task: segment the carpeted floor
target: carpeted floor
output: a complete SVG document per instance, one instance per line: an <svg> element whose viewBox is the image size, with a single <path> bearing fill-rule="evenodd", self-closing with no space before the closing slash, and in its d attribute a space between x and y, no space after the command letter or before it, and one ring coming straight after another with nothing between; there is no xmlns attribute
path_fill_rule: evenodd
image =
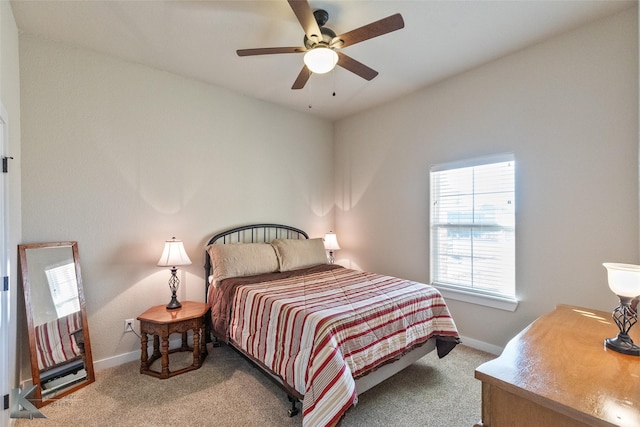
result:
<svg viewBox="0 0 640 427"><path fill-rule="evenodd" d="M223 346L212 350L201 368L166 380L161 380L139 373L139 362L132 362L97 373L96 382L40 409L48 419L18 420L16 426L142 426L247 426L274 427L301 426L301 415L288 418L287 411L290 405L284 392L230 348ZM480 420L481 384L474 377L474 368L496 356L460 345L442 360L433 352L398 374L360 396L358 405L348 411L342 422L341 427L377 426L469 427ZM187 362L186 353L173 353L171 357L170 368L177 369L179 364Z"/></svg>

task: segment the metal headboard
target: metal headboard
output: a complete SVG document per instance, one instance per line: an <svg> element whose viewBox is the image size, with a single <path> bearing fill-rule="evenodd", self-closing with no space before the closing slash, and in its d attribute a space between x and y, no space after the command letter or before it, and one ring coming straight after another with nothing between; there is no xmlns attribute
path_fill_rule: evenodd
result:
<svg viewBox="0 0 640 427"><path fill-rule="evenodd" d="M308 239L309 237L305 231L291 226L276 224L251 224L230 229L217 234L210 238L206 245L217 244L240 243L265 243L277 238L298 239ZM211 260L207 251L205 249L205 301L208 297L209 281L209 276L211 273Z"/></svg>

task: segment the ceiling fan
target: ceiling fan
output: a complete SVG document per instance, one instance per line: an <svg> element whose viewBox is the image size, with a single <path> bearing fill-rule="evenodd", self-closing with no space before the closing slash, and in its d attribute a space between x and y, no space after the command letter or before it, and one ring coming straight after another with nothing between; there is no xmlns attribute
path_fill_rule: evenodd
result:
<svg viewBox="0 0 640 427"><path fill-rule="evenodd" d="M403 17L398 13L337 36L333 30L324 26L328 20L329 16L327 11L320 9L313 12L307 0L287 0L305 32L304 41L304 46L296 47L280 47L245 49L237 49L238 56L247 56L273 54L306 52L304 60L305 64L294 83L291 89L300 89L304 87L312 72L319 73L329 72L336 64L367 80L371 80L378 75L378 72L339 51L342 48L382 35L398 30L404 27Z"/></svg>

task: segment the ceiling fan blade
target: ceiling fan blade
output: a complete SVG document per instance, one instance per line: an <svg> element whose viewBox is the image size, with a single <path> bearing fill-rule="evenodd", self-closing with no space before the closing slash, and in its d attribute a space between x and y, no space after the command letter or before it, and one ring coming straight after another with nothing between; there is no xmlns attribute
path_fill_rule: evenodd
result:
<svg viewBox="0 0 640 427"><path fill-rule="evenodd" d="M337 64L338 65L369 81L376 77L378 74L378 72L348 56L340 52L337 52L339 58Z"/></svg>
<svg viewBox="0 0 640 427"><path fill-rule="evenodd" d="M310 77L311 73L311 72L307 67L305 64L302 69L294 83L292 87L294 90L303 88Z"/></svg>
<svg viewBox="0 0 640 427"><path fill-rule="evenodd" d="M345 33L334 38L330 45L342 48L357 43L385 34L404 28L404 21L400 13L398 13Z"/></svg>
<svg viewBox="0 0 640 427"><path fill-rule="evenodd" d="M296 16L308 38L316 42L322 40L322 35L311 8L307 0L288 0L289 4Z"/></svg>
<svg viewBox="0 0 640 427"><path fill-rule="evenodd" d="M247 56L260 55L271 54L294 53L305 52L307 49L304 47L273 47L271 48L264 48L244 49L240 49L236 51L238 56Z"/></svg>

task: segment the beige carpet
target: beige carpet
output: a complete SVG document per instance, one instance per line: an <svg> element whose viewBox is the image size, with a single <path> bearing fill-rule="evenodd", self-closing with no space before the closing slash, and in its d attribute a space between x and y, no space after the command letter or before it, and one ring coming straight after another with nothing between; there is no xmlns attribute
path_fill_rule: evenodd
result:
<svg viewBox="0 0 640 427"><path fill-rule="evenodd" d="M48 419L18 420L16 426L161 426L249 426L272 427L301 426L301 415L288 418L287 411L290 406L285 393L230 348L223 346L212 350L201 368L166 380L161 380L139 373L139 362L132 362L97 373L96 382L40 409ZM343 420L341 427L374 426L470 427L480 419L481 391L480 382L474 378L474 368L495 356L460 345L442 360L433 352L400 373L360 396L358 405L350 409ZM171 354L170 368L177 369L180 363L185 363L187 353Z"/></svg>

